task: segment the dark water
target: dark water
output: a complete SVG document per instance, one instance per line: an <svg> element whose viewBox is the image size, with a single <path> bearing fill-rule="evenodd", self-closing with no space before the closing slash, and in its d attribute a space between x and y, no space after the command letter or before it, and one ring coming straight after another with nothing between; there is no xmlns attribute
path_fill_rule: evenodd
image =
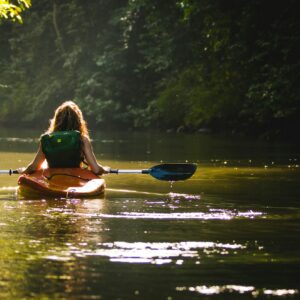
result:
<svg viewBox="0 0 300 300"><path fill-rule="evenodd" d="M177 134L123 133L96 134L92 132L95 152L99 161L114 168L146 168L162 162L198 162L198 172L188 181L172 183L158 181L148 175L106 175L107 190L104 196L98 199L46 199L24 200L17 195L17 176L0 175L0 299L235 299L300 299L300 198L299 147L287 144L274 144L214 137ZM17 132L0 130L0 169L16 168L27 164L33 156L36 146L37 132Z"/></svg>

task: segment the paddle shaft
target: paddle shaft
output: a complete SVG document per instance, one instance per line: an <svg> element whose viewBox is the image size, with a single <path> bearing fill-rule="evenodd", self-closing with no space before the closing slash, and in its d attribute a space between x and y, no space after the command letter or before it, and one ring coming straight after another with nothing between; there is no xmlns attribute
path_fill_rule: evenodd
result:
<svg viewBox="0 0 300 300"><path fill-rule="evenodd" d="M10 175L14 174L18 174L20 173L16 170L8 169L10 170L0 170L0 174L5 174Z"/></svg>
<svg viewBox="0 0 300 300"><path fill-rule="evenodd" d="M140 169L142 170L136 169L137 170L133 169L112 169L108 172L114 174L148 174L150 173L150 169Z"/></svg>
<svg viewBox="0 0 300 300"><path fill-rule="evenodd" d="M120 169L111 169L109 173L116 174L149 174L150 170L148 169L143 170L139 170L127 169L129 170L124 169L118 170ZM17 170L14 170L11 169L7 170L0 170L0 174L12 175L13 174L19 174Z"/></svg>

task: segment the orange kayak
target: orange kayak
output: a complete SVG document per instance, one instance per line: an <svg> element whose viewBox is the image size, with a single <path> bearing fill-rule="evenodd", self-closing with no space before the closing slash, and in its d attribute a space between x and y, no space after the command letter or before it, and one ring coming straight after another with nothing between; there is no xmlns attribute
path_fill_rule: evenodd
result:
<svg viewBox="0 0 300 300"><path fill-rule="evenodd" d="M39 170L31 174L23 174L18 178L19 191L22 196L29 197L43 196L58 197L91 197L103 194L105 190L105 180L100 178L89 170L78 168L50 168Z"/></svg>

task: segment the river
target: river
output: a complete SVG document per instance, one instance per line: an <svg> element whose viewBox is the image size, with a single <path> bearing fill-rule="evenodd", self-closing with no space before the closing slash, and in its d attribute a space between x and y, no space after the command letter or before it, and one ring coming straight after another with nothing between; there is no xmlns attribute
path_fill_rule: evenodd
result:
<svg viewBox="0 0 300 300"><path fill-rule="evenodd" d="M96 199L23 199L17 193L17 175L0 175L0 299L205 299L300 299L300 191L299 146L285 143L270 143L205 135L142 133L105 133L92 131L94 150L99 161L114 168L147 168L162 162L194 162L199 165L196 174L189 180L172 183L159 181L148 175L105 175L107 189L104 196ZM0 129L0 169L16 168L27 164L32 159L37 147L39 131L31 130L17 130Z"/></svg>

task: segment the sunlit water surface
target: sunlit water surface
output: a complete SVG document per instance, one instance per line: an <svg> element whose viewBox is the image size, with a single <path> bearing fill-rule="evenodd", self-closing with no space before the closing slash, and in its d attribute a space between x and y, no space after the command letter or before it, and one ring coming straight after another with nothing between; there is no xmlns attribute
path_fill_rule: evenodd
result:
<svg viewBox="0 0 300 300"><path fill-rule="evenodd" d="M172 134L97 134L92 132L95 152L100 162L115 168L147 168L161 162L198 162L198 172L188 181L172 183L159 181L148 175L106 175L107 189L104 196L96 199L23 199L17 193L17 176L0 175L0 299L229 299L300 299L300 211L299 198L300 194L299 147L286 144L272 144L223 139L215 137ZM32 158L37 145L37 137L39 133L27 131L22 133L2 130L0 137L0 169L16 168L27 164Z"/></svg>

